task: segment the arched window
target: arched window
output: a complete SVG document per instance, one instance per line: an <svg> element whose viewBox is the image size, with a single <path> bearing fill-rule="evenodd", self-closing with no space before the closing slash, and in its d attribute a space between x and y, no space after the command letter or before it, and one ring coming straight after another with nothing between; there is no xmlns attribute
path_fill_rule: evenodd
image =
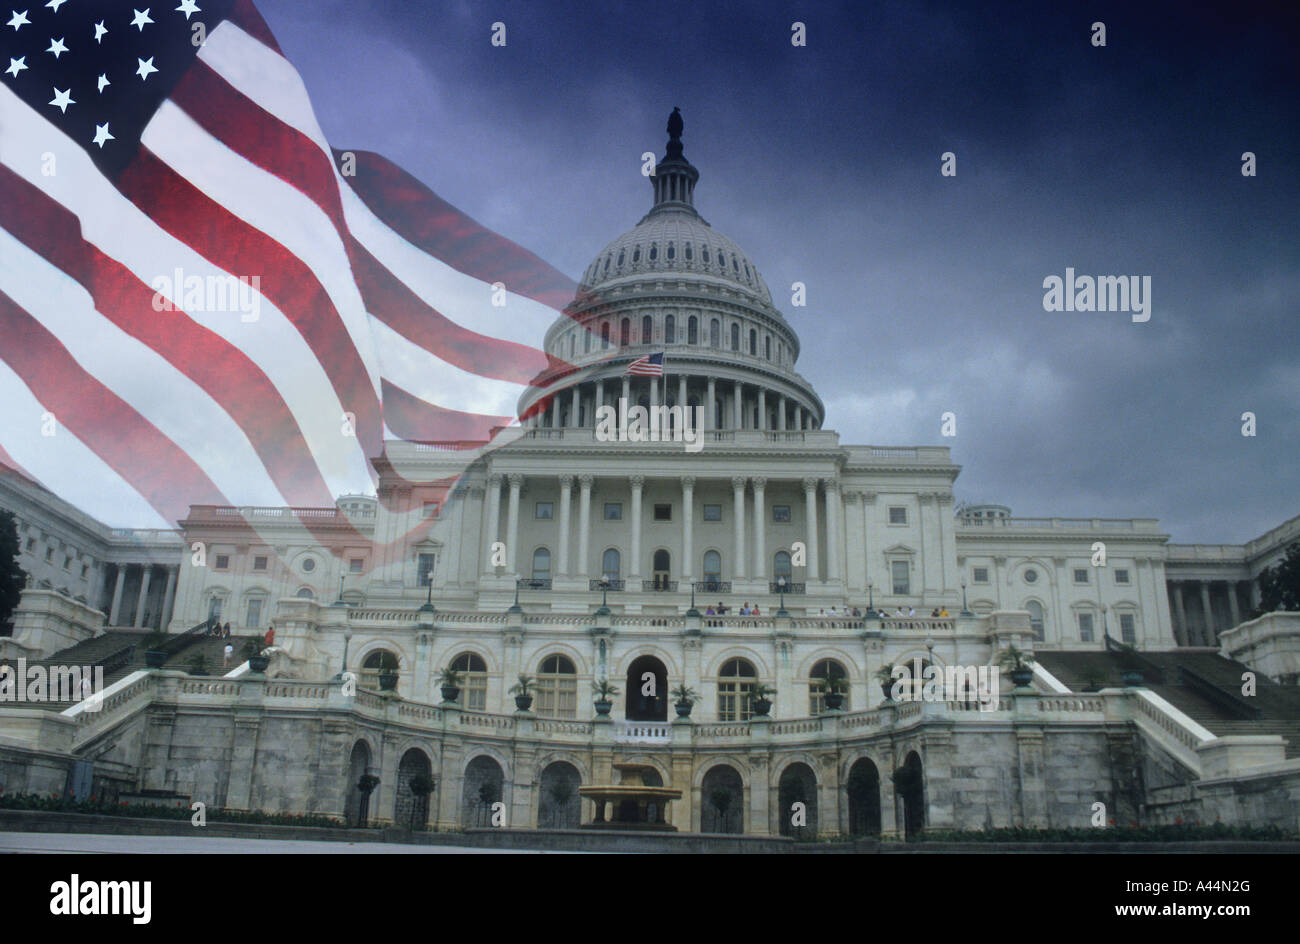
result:
<svg viewBox="0 0 1300 944"><path fill-rule="evenodd" d="M617 261L617 266L622 267L624 263L625 257L625 251L620 249Z"/></svg>
<svg viewBox="0 0 1300 944"><path fill-rule="evenodd" d="M757 334L756 329L750 329L749 334L749 355L757 355Z"/></svg>
<svg viewBox="0 0 1300 944"><path fill-rule="evenodd" d="M826 685L825 680L829 677L847 680L847 673L842 665L835 660L825 659L814 664L809 681L810 707L810 712L813 716L823 713L826 709L825 703ZM846 711L849 707L847 685L842 685L840 690L845 699L841 706Z"/></svg>
<svg viewBox="0 0 1300 944"><path fill-rule="evenodd" d="M576 335L571 331L568 338L569 342L569 355L571 359L576 352Z"/></svg>
<svg viewBox="0 0 1300 944"><path fill-rule="evenodd" d="M725 253L719 250L718 257L718 264L721 269L725 269L726 262L725 257Z"/></svg>
<svg viewBox="0 0 1300 944"><path fill-rule="evenodd" d="M718 685L718 716L720 721L745 721L750 719L752 710L750 694L757 679L757 674L752 665L744 659L730 659L722 668L719 674Z"/></svg>
<svg viewBox="0 0 1300 944"><path fill-rule="evenodd" d="M666 315L664 333L664 342L669 344L675 342L675 320L674 315Z"/></svg>
<svg viewBox="0 0 1300 944"><path fill-rule="evenodd" d="M610 326L608 322L604 322L601 327L601 347L604 349L610 347Z"/></svg>
<svg viewBox="0 0 1300 944"><path fill-rule="evenodd" d="M720 322L717 318L711 320L710 331L710 343L712 347L716 348L720 347Z"/></svg>
<svg viewBox="0 0 1300 944"><path fill-rule="evenodd" d="M602 562L602 575L604 579L611 581L617 581L620 577L621 568L620 553L616 548L609 548L604 552Z"/></svg>
<svg viewBox="0 0 1300 944"><path fill-rule="evenodd" d="M387 650L380 649L372 652L367 655L358 674L358 685L362 688L377 690L381 687L379 679L380 674L390 672L397 673L399 668L399 661L396 655Z"/></svg>
<svg viewBox="0 0 1300 944"><path fill-rule="evenodd" d="M619 343L620 347L625 347L629 345L630 341L630 318L622 318L620 325L620 339Z"/></svg>
<svg viewBox="0 0 1300 944"><path fill-rule="evenodd" d="M584 330L584 353L590 352L592 343L592 335L590 330Z"/></svg>
<svg viewBox="0 0 1300 944"><path fill-rule="evenodd" d="M641 336L641 344L650 344L652 340L653 322L651 316L647 315L642 317Z"/></svg>
<svg viewBox="0 0 1300 944"><path fill-rule="evenodd" d="M639 245L634 248L632 259L633 264L638 263L640 258L640 249Z"/></svg>
<svg viewBox="0 0 1300 944"><path fill-rule="evenodd" d="M648 257L649 261L653 262L657 260L657 244L652 243L651 248L650 246Z"/></svg>
<svg viewBox="0 0 1300 944"><path fill-rule="evenodd" d="M538 670L535 687L537 698L537 713L545 718L576 718L577 690L576 670L571 660L561 655L551 655L542 660Z"/></svg>
<svg viewBox="0 0 1300 944"><path fill-rule="evenodd" d="M675 253L674 244L670 242L667 247L666 254L667 260L672 261L675 257Z"/></svg>
<svg viewBox="0 0 1300 944"><path fill-rule="evenodd" d="M770 361L772 358L772 351L771 338L770 335L765 337L764 341L765 347L765 357Z"/></svg>
<svg viewBox="0 0 1300 944"><path fill-rule="evenodd" d="M1040 641L1044 641L1044 612L1042 606L1039 602L1030 600L1026 605L1025 609L1029 612L1031 629L1034 635L1035 640Z"/></svg>
<svg viewBox="0 0 1300 944"><path fill-rule="evenodd" d="M533 555L532 578L535 580L542 580L549 581L551 578L551 555L549 549L542 547L535 550Z"/></svg>
<svg viewBox="0 0 1300 944"><path fill-rule="evenodd" d="M774 581L781 577L785 577L788 585L792 579L792 562L791 555L786 551L782 550L775 553L773 560L773 577Z"/></svg>
<svg viewBox="0 0 1300 944"><path fill-rule="evenodd" d="M604 273L608 273L609 266L611 261L609 256L607 256L604 263L603 270Z"/></svg>
<svg viewBox="0 0 1300 944"><path fill-rule="evenodd" d="M486 711L487 673L486 664L482 657L475 653L463 653L452 661L450 668L461 673L461 686L465 693L463 704L469 710Z"/></svg>
<svg viewBox="0 0 1300 944"><path fill-rule="evenodd" d="M652 560L654 586L656 590L667 590L669 586L670 574L670 553L664 549L659 549L654 552Z"/></svg>
<svg viewBox="0 0 1300 944"><path fill-rule="evenodd" d="M684 248L685 258L688 262L692 260L692 246L688 243Z"/></svg>
<svg viewBox="0 0 1300 944"><path fill-rule="evenodd" d="M739 324L733 323L730 327L730 348L735 351L740 351L740 329Z"/></svg>
<svg viewBox="0 0 1300 944"><path fill-rule="evenodd" d="M706 584L715 584L721 580L721 557L719 552L715 550L709 550L704 554L703 563L703 576Z"/></svg>
<svg viewBox="0 0 1300 944"><path fill-rule="evenodd" d="M703 263L707 265L710 261L710 256L709 249L706 245L701 247L702 259Z"/></svg>
<svg viewBox="0 0 1300 944"><path fill-rule="evenodd" d="M698 344L698 318L693 315L688 318L688 331L687 342L690 344Z"/></svg>

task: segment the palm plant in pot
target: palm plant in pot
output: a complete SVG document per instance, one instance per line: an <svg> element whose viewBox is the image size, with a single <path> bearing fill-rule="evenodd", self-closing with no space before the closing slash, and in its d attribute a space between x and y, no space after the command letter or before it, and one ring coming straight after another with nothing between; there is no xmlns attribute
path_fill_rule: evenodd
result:
<svg viewBox="0 0 1300 944"><path fill-rule="evenodd" d="M874 675L881 687L885 700L893 701L893 688L896 680L895 675L895 665L886 662Z"/></svg>
<svg viewBox="0 0 1300 944"><path fill-rule="evenodd" d="M771 709L772 703L768 696L775 695L777 690L761 682L756 682L751 686L749 694L752 713L756 716L767 716Z"/></svg>
<svg viewBox="0 0 1300 944"><path fill-rule="evenodd" d="M1134 645L1125 643L1120 645L1118 649L1118 655L1121 666L1121 677L1124 685L1131 687L1140 686L1146 681L1142 666L1141 657Z"/></svg>
<svg viewBox="0 0 1300 944"><path fill-rule="evenodd" d="M451 667L447 667L440 671L439 678L442 696L445 702L455 703L458 699L460 692L461 672Z"/></svg>
<svg viewBox="0 0 1300 944"><path fill-rule="evenodd" d="M619 694L619 689L605 677L593 682L593 690L596 696L595 707L598 716L604 717L609 715L612 708L610 697Z"/></svg>
<svg viewBox="0 0 1300 944"><path fill-rule="evenodd" d="M1020 650L1014 644L1010 644L998 654L998 662L1000 666L1008 671L1014 685L1018 688L1027 687L1032 681L1034 660L1033 656Z"/></svg>
<svg viewBox="0 0 1300 944"><path fill-rule="evenodd" d="M269 663L269 657L263 655L263 646L258 638L253 637L246 640L241 649L241 655L249 664L250 671L256 673L264 673Z"/></svg>
<svg viewBox="0 0 1300 944"><path fill-rule="evenodd" d="M189 661L189 674L193 676L206 676L209 674L207 657L201 653L197 653Z"/></svg>
<svg viewBox="0 0 1300 944"><path fill-rule="evenodd" d="M675 700L675 708L679 718L689 718L695 700L698 696L697 691L683 683L675 687L670 693Z"/></svg>
<svg viewBox="0 0 1300 944"><path fill-rule="evenodd" d="M1084 684L1084 691L1089 692L1099 692L1106 682L1106 674L1098 666L1092 665L1085 668L1081 673L1081 679Z"/></svg>
<svg viewBox="0 0 1300 944"><path fill-rule="evenodd" d="M160 632L154 632L145 637L141 643L145 648L145 659L147 668L161 668L166 662L168 658L168 652L161 647L169 640L167 634Z"/></svg>
<svg viewBox="0 0 1300 944"><path fill-rule="evenodd" d="M525 712L530 710L533 700L533 696L531 692L534 680L530 675L520 673L517 678L517 683L510 688L509 692L515 696L515 702L518 711Z"/></svg>
<svg viewBox="0 0 1300 944"><path fill-rule="evenodd" d="M818 680L823 688L823 702L827 710L841 710L845 697L844 693L847 688L847 679L842 676L834 675L828 670L827 676Z"/></svg>

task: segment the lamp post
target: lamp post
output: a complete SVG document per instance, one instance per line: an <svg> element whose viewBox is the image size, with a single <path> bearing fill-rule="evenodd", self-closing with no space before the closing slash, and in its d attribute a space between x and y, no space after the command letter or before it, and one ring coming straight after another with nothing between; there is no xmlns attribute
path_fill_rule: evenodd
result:
<svg viewBox="0 0 1300 944"><path fill-rule="evenodd" d="M777 617L788 617L789 615L784 605L784 594L786 586L786 579L784 575L780 575L777 580L778 589L780 594L780 607L777 613Z"/></svg>
<svg viewBox="0 0 1300 944"><path fill-rule="evenodd" d="M963 578L961 585L963 596L963 605L959 616L966 617L970 617L974 614L968 609L967 602L967 593L966 595L967 584Z"/></svg>
<svg viewBox="0 0 1300 944"><path fill-rule="evenodd" d="M696 607L695 595L696 589L696 585L694 581L691 582L691 603L686 615L698 617L700 615Z"/></svg>
<svg viewBox="0 0 1300 944"><path fill-rule="evenodd" d="M868 584L869 596L868 614L869 618L877 618L877 614L874 606L873 585L870 581Z"/></svg>
<svg viewBox="0 0 1300 944"><path fill-rule="evenodd" d="M350 641L352 637L352 633L349 626L344 632L345 646L341 670L335 677L335 680L342 681L346 674L346 665Z"/></svg>
<svg viewBox="0 0 1300 944"><path fill-rule="evenodd" d="M610 611L607 605L607 594L609 587L609 581L607 577L602 577L600 584L602 592L602 602L601 606L597 611L596 615L610 615Z"/></svg>
<svg viewBox="0 0 1300 944"><path fill-rule="evenodd" d="M427 592L426 601L418 610L419 615L418 621L422 628L428 630L433 628L436 613L436 609L431 600L432 581L431 576L427 583Z"/></svg>

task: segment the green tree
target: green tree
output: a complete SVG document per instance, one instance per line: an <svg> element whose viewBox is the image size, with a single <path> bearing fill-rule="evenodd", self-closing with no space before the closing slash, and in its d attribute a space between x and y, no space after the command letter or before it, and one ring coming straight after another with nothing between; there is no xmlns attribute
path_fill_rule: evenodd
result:
<svg viewBox="0 0 1300 944"><path fill-rule="evenodd" d="M12 512L0 508L0 627L5 626L19 602L26 580L26 574L18 564L19 544L15 517Z"/></svg>
<svg viewBox="0 0 1300 944"><path fill-rule="evenodd" d="M1261 601L1257 615L1279 610L1300 611L1300 542L1294 542L1287 548L1284 559L1261 573L1260 578Z"/></svg>

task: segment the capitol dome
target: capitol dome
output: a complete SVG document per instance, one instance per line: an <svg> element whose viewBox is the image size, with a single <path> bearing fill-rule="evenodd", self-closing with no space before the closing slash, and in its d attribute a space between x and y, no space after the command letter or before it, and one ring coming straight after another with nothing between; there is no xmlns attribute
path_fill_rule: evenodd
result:
<svg viewBox="0 0 1300 944"><path fill-rule="evenodd" d="M821 428L824 410L813 388L793 369L799 354L799 338L776 306L756 264L735 242L714 230L695 208L695 188L701 174L683 155L681 116L676 108L669 119L667 151L648 178L654 194L651 207L636 225L602 248L582 276L575 298L548 331L543 345L555 365L520 398L519 415L531 426L586 428L604 399L606 382L624 377L630 364L643 357L662 357L664 379L656 384L641 378L618 386L638 402L705 406L710 428L783 432Z"/></svg>

